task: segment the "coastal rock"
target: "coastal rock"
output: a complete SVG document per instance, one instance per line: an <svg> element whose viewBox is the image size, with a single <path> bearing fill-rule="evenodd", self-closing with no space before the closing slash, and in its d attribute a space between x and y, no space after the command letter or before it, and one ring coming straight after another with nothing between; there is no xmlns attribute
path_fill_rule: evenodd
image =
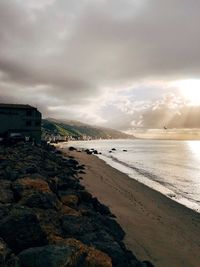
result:
<svg viewBox="0 0 200 267"><path fill-rule="evenodd" d="M14 254L7 246L7 245L1 237L0 240L0 266L5 267L20 267L19 260Z"/></svg>
<svg viewBox="0 0 200 267"><path fill-rule="evenodd" d="M95 210L103 215L112 215L108 207L103 204L100 203L97 198L93 197L91 201Z"/></svg>
<svg viewBox="0 0 200 267"><path fill-rule="evenodd" d="M0 183L0 203L12 203L14 201L13 192L11 189L11 182L7 180L1 180Z"/></svg>
<svg viewBox="0 0 200 267"><path fill-rule="evenodd" d="M64 244L70 246L75 252L76 257L75 255L76 261L75 259L76 265L74 266L93 267L112 267L112 261L110 257L106 254L90 246L88 246L84 244L80 241L75 239L65 239L59 241L60 244Z"/></svg>
<svg viewBox="0 0 200 267"><path fill-rule="evenodd" d="M92 151L88 149L85 150L85 151L88 155L92 155L93 151Z"/></svg>
<svg viewBox="0 0 200 267"><path fill-rule="evenodd" d="M49 209L57 209L58 207L58 202L57 198L54 194L50 193L42 192L34 192L25 196L20 202L21 205L23 205L27 206L31 208Z"/></svg>
<svg viewBox="0 0 200 267"><path fill-rule="evenodd" d="M23 251L19 254L20 262L22 266L35 267L60 267L64 266L73 267L77 266L88 267L112 267L111 259L104 253L93 248L86 246L79 241L74 239L70 239L68 240L60 240L57 245L50 245L42 247L32 248Z"/></svg>
<svg viewBox="0 0 200 267"><path fill-rule="evenodd" d="M45 245L47 242L46 236L40 225L40 224L35 214L25 208L19 208L21 209L16 209L12 210L10 214L3 219L0 224L0 235L14 252L19 252L29 247L34 247L40 245Z"/></svg>
<svg viewBox="0 0 200 267"><path fill-rule="evenodd" d="M80 164L79 163L77 160L73 159L69 159L68 161L68 165L74 167L72 166L76 166Z"/></svg>
<svg viewBox="0 0 200 267"><path fill-rule="evenodd" d="M88 192L85 190L78 190L77 193L81 201L86 202L93 202L91 201L92 199L92 195Z"/></svg>
<svg viewBox="0 0 200 267"><path fill-rule="evenodd" d="M127 256L125 251L123 251L119 244L116 242L105 242L97 241L92 244L92 245L96 247L97 249L102 251L108 255L112 260L112 262L113 266L118 267L126 266L130 266L130 262L128 257ZM135 266L137 266L136 264Z"/></svg>
<svg viewBox="0 0 200 267"><path fill-rule="evenodd" d="M70 195L64 195L60 197L60 201L64 204L65 204L71 207L76 207L78 205L79 201L79 199L77 195L73 194L68 194Z"/></svg>
<svg viewBox="0 0 200 267"><path fill-rule="evenodd" d="M23 267L50 267L75 266L70 263L73 261L73 257L74 253L72 249L68 246L67 245L63 246L51 245L46 246L33 248L30 248L21 252L19 255L20 262L22 266Z"/></svg>
<svg viewBox="0 0 200 267"><path fill-rule="evenodd" d="M78 181L72 178L68 177L66 180L65 178L63 182L61 179L57 182L57 190L60 191L65 191L71 189L78 189L79 185Z"/></svg>
<svg viewBox="0 0 200 267"><path fill-rule="evenodd" d="M60 208L59 213L61 216L68 215L76 216L80 216L81 214L80 212L66 205L64 205Z"/></svg>
<svg viewBox="0 0 200 267"><path fill-rule="evenodd" d="M77 149L71 146L71 147L68 148L70 152L71 151L76 151Z"/></svg>
<svg viewBox="0 0 200 267"><path fill-rule="evenodd" d="M148 261L143 261L140 266L137 267L155 267ZM139 265L139 264L138 263L138 265Z"/></svg>
<svg viewBox="0 0 200 267"><path fill-rule="evenodd" d="M104 216L97 215L97 217L105 227L106 231L111 235L115 238L114 239L120 242L124 238L125 234L125 233L121 227L117 222L115 219L112 219L108 217Z"/></svg>
<svg viewBox="0 0 200 267"><path fill-rule="evenodd" d="M85 166L81 165L74 157L58 153L55 148L48 144L43 144L38 147L27 144L22 143L3 148L0 145L0 238L0 262L3 258L3 267L38 267L42 266L53 267L69 266L90 267L152 267L149 262L139 262L130 251L128 251L123 243L124 232L111 213L108 207L99 202L97 198L93 198L80 183L79 173L84 172ZM95 149L87 150L89 154L95 153ZM17 253L21 256L19 261Z"/></svg>
<svg viewBox="0 0 200 267"><path fill-rule="evenodd" d="M16 199L21 199L24 195L29 193L33 191L43 192L50 193L51 191L47 182L39 178L35 178L25 177L26 178L19 179L13 184L12 188Z"/></svg>
<svg viewBox="0 0 200 267"><path fill-rule="evenodd" d="M38 173L38 168L34 165L27 167L25 171L26 174L31 174Z"/></svg>
<svg viewBox="0 0 200 267"><path fill-rule="evenodd" d="M92 218L89 218L85 216L79 216L81 217L73 216L63 216L62 221L62 227L66 236L71 237L81 238L82 237L86 234L97 231L99 230L99 226L97 223L96 224Z"/></svg>

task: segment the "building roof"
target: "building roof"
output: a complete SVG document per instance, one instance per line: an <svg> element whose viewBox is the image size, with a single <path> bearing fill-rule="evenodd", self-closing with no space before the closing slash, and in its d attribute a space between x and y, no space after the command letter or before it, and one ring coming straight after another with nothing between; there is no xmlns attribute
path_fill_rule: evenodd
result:
<svg viewBox="0 0 200 267"><path fill-rule="evenodd" d="M31 106L27 104L26 105L20 104L10 104L0 103L0 108L6 108L21 109L36 109L36 108Z"/></svg>

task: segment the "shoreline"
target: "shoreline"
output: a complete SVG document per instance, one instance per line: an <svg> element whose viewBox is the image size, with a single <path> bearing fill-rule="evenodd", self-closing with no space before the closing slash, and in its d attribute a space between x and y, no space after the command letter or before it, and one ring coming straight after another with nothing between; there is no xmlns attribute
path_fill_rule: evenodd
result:
<svg viewBox="0 0 200 267"><path fill-rule="evenodd" d="M109 207L116 216L117 220L124 230L126 234L124 241L127 247L140 259L145 259L150 261L157 267L165 267L170 266L175 267L179 266L184 267L200 267L200 261L199 253L200 249L200 214L192 210L137 181L131 178L127 175L110 166L105 162L97 157L81 152L71 152L66 148L61 150L74 157L81 163L85 165L85 173L80 175L84 178L81 182L86 188L91 193L99 199L103 203Z"/></svg>
<svg viewBox="0 0 200 267"><path fill-rule="evenodd" d="M129 174L126 172L121 170L121 168L117 168L116 165L117 164L123 165L122 164L121 162L115 161L109 159L104 156L102 157L102 156L97 158L104 161L105 163L106 164L126 175L131 179L133 179L138 182L142 184L143 184L149 188L154 190L160 193L164 196L182 205L187 208L200 214L200 205L195 202L191 201L184 197L179 195L180 196L176 196L176 193L170 189L159 183L148 178L145 180L141 179L135 179L133 174ZM130 167L122 165L124 166L123 167L127 168L127 171Z"/></svg>
<svg viewBox="0 0 200 267"><path fill-rule="evenodd" d="M99 202L97 198L92 196L80 182L80 174L84 173L85 167L80 162L70 157L64 157L61 151L56 150L55 147L45 144L42 146L35 146L30 143L18 143L11 146L0 146L0 171L1 175L0 186L0 266L27 266L36 267L53 266L57 267L64 266L129 267L150 267L153 265L148 262L139 262L135 256L126 247L123 241L125 233L114 217L108 207Z"/></svg>

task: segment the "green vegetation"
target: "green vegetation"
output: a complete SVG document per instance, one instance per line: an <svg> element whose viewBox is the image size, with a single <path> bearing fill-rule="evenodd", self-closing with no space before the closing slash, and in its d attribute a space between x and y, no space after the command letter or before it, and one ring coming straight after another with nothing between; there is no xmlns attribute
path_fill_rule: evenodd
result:
<svg viewBox="0 0 200 267"><path fill-rule="evenodd" d="M76 138L81 138L85 136L88 136L95 139L101 138L104 139L111 138L115 139L124 138L133 138L133 136L127 135L119 131L118 131L111 129L104 128L92 126L78 122L74 121L64 121L52 119L44 119L42 122L42 132L44 136L46 134L53 135L70 136Z"/></svg>

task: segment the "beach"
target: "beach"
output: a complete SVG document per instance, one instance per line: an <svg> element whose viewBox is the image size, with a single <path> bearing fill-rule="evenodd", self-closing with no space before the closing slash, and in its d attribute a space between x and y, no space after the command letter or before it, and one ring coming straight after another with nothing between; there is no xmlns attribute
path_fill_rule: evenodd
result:
<svg viewBox="0 0 200 267"><path fill-rule="evenodd" d="M102 160L93 155L89 155L84 152L71 151L65 150L68 155L75 157L80 163L85 165L85 173L80 174L83 178L81 181L88 191L98 198L101 202L108 206L116 216L118 222L124 230L126 234L124 241L128 249L132 250L139 259L143 259L150 260L157 267L200 267L200 214L176 202L156 191L140 183L108 165Z"/></svg>

